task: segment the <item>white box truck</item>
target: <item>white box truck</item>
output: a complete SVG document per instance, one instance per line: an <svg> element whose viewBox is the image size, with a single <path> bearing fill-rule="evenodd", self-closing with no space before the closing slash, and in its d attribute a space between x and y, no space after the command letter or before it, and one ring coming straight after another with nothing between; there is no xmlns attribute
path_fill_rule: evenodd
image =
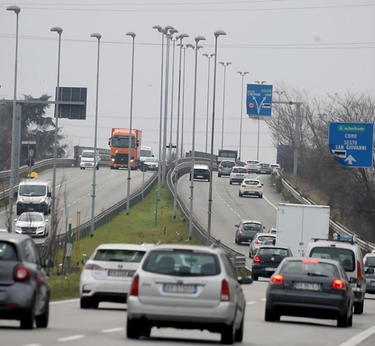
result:
<svg viewBox="0 0 375 346"><path fill-rule="evenodd" d="M328 239L329 235L330 208L329 206L296 204L284 203L279 203L277 211L277 222L276 226L277 232L276 245L289 247L292 251L294 257L303 257L308 244L312 238Z"/></svg>

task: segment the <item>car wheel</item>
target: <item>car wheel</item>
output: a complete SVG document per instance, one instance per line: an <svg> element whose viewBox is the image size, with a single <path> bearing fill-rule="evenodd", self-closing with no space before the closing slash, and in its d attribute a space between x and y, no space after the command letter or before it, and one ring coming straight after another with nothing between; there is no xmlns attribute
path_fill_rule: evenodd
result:
<svg viewBox="0 0 375 346"><path fill-rule="evenodd" d="M244 322L245 308L243 311L243 316L241 322L240 328L239 329L235 331L235 335L234 340L236 342L242 342L243 340L244 326Z"/></svg>
<svg viewBox="0 0 375 346"><path fill-rule="evenodd" d="M258 281L258 276L256 275L252 275L253 282L254 281Z"/></svg>
<svg viewBox="0 0 375 346"><path fill-rule="evenodd" d="M259 198L263 198L263 195L259 195Z"/></svg>
<svg viewBox="0 0 375 346"><path fill-rule="evenodd" d="M348 327L348 319L349 321L348 314L348 310L344 315L337 319L337 327L346 328Z"/></svg>
<svg viewBox="0 0 375 346"><path fill-rule="evenodd" d="M36 327L39 328L47 328L49 320L49 297L47 303L46 301L46 306L43 314L35 317Z"/></svg>
<svg viewBox="0 0 375 346"><path fill-rule="evenodd" d="M240 191L239 193L239 197L243 197L243 195Z"/></svg>
<svg viewBox="0 0 375 346"><path fill-rule="evenodd" d="M230 326L226 325L225 324L222 328L221 337L221 344L223 344L232 345L234 342L235 336L234 319Z"/></svg>
<svg viewBox="0 0 375 346"><path fill-rule="evenodd" d="M23 329L33 329L34 325L35 314L34 310L34 306L35 304L33 300L31 307L29 311L23 313L23 314L20 321L20 328Z"/></svg>
<svg viewBox="0 0 375 346"><path fill-rule="evenodd" d="M85 170L85 167L82 167L83 170Z"/></svg>
<svg viewBox="0 0 375 346"><path fill-rule="evenodd" d="M271 310L266 307L265 312L265 321L270 322L274 322L280 319L280 316L278 314Z"/></svg>
<svg viewBox="0 0 375 346"><path fill-rule="evenodd" d="M362 314L364 309L364 301L360 302L354 303L354 313L357 314Z"/></svg>
<svg viewBox="0 0 375 346"><path fill-rule="evenodd" d="M81 298L80 301L80 308L83 309L90 309L91 307L91 299L89 298Z"/></svg>
<svg viewBox="0 0 375 346"><path fill-rule="evenodd" d="M240 239L237 238L236 240L238 241L236 241L237 245L240 245L241 243Z"/></svg>
<svg viewBox="0 0 375 346"><path fill-rule="evenodd" d="M221 176L221 174L218 174L219 179Z"/></svg>
<svg viewBox="0 0 375 346"><path fill-rule="evenodd" d="M99 166L97 166L96 169L99 170Z"/></svg>
<svg viewBox="0 0 375 346"><path fill-rule="evenodd" d="M150 337L151 333L152 326L148 324L145 324L142 328L140 332L140 335L144 337Z"/></svg>
<svg viewBox="0 0 375 346"><path fill-rule="evenodd" d="M140 324L137 319L129 319L129 316L127 319L126 332L126 334L127 338L132 339L139 339L140 335L141 337L140 330Z"/></svg>
<svg viewBox="0 0 375 346"><path fill-rule="evenodd" d="M353 313L352 313L348 320L348 327L352 327L353 319Z"/></svg>
<svg viewBox="0 0 375 346"><path fill-rule="evenodd" d="M232 185L232 181L230 179L229 184Z"/></svg>

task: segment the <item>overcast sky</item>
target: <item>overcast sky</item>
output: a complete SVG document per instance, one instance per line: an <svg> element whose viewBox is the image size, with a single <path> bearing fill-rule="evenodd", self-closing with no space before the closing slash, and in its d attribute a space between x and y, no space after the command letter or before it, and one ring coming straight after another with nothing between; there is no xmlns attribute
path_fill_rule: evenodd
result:
<svg viewBox="0 0 375 346"><path fill-rule="evenodd" d="M136 32L133 127L143 131L143 145L151 146L158 152L161 40L161 34L151 28L155 25L170 25L190 36L184 43L194 43L194 38L199 35L206 37L198 56L196 150L204 150L206 139L206 105L208 60L201 54L214 52L214 31L223 30L228 34L218 39L218 62L231 62L227 69L225 107L224 148L238 150L239 142L241 103L241 79L237 71L249 71L244 82L265 81L269 84L280 82L305 90L312 96L324 96L328 93L363 92L374 93L375 35L375 0L244 0L240 1L204 0L85 0L68 1L56 0L29 0L20 2L0 2L0 35L1 43L0 66L0 98L12 99L14 84L15 30L16 15L5 10L8 5L15 4L22 8L19 17L19 53L17 97L21 99L23 94L39 97L44 94L54 95L57 77L58 34L49 31L54 25L63 28L62 38L60 87L88 87L87 120L63 120L59 122L71 145L94 146L94 131L97 41L89 36L96 31L102 35L101 45L98 132L98 147L106 149L111 127L129 127L129 114L131 59L131 38L125 35L130 31ZM194 71L194 51L189 49L186 53L186 75L184 149L189 151L192 141L192 130ZM243 110L242 159L255 159L257 150L257 121L248 118ZM223 66L217 66L215 154L221 143L223 104ZM267 125L262 122L260 133L260 160L270 162L275 160L275 149L271 147ZM174 107L177 105L177 74L179 50L176 46L175 57ZM168 139L169 143L170 112L168 112ZM175 129L177 110L172 123ZM211 92L213 74L211 70Z"/></svg>

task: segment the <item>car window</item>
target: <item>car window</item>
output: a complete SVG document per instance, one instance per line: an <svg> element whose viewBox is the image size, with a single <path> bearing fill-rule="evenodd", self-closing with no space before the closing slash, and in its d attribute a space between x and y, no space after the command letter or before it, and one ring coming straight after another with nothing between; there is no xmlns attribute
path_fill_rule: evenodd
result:
<svg viewBox="0 0 375 346"><path fill-rule="evenodd" d="M19 221L25 221L29 222L38 221L43 221L43 216L40 214L32 214L24 213L20 215Z"/></svg>
<svg viewBox="0 0 375 346"><path fill-rule="evenodd" d="M269 235L260 235L262 236L258 236L258 240L260 241L264 241L270 239L268 240L272 240L276 238Z"/></svg>
<svg viewBox="0 0 375 346"><path fill-rule="evenodd" d="M234 168L233 171L235 173L247 173L247 169L243 168Z"/></svg>
<svg viewBox="0 0 375 346"><path fill-rule="evenodd" d="M342 248L336 247L316 247L311 250L310 257L328 259L335 260L340 262L345 271L351 272L355 270L355 256L353 251L349 249Z"/></svg>
<svg viewBox="0 0 375 346"><path fill-rule="evenodd" d="M0 262L3 261L17 261L18 259L17 252L14 244L4 241L0 241Z"/></svg>
<svg viewBox="0 0 375 346"><path fill-rule="evenodd" d="M368 267L374 267L375 269L375 257L367 257L365 262L365 266Z"/></svg>
<svg viewBox="0 0 375 346"><path fill-rule="evenodd" d="M128 262L135 262L139 263L143 257L145 253L145 251L134 250L118 249L99 249L96 253L94 257L94 260L101 261L105 261Z"/></svg>
<svg viewBox="0 0 375 346"><path fill-rule="evenodd" d="M245 231L249 231L252 230L257 231L257 232L262 230L262 228L261 224L257 223L245 222L247 223L243 223L243 228Z"/></svg>
<svg viewBox="0 0 375 346"><path fill-rule="evenodd" d="M229 276L236 280L236 274L234 270L233 266L230 260L226 255L223 255L221 256L225 269Z"/></svg>
<svg viewBox="0 0 375 346"><path fill-rule="evenodd" d="M258 164L258 161L247 161L248 164Z"/></svg>
<svg viewBox="0 0 375 346"><path fill-rule="evenodd" d="M94 152L84 152L82 155L82 157L93 158L94 158Z"/></svg>
<svg viewBox="0 0 375 346"><path fill-rule="evenodd" d="M142 268L144 271L166 275L177 276L212 276L220 274L220 264L217 255L210 253L199 252L187 250L179 250L177 249L173 251L161 250L149 252L146 258Z"/></svg>
<svg viewBox="0 0 375 346"><path fill-rule="evenodd" d="M25 240L22 244L22 245L24 256L25 261L31 263L38 264L39 262L38 255L35 250L32 240Z"/></svg>
<svg viewBox="0 0 375 346"><path fill-rule="evenodd" d="M222 161L221 164L223 167L233 167L235 166L235 162L231 161Z"/></svg>
<svg viewBox="0 0 375 346"><path fill-rule="evenodd" d="M311 276L315 275L320 276L336 277L340 277L339 272L336 266L332 264L328 263L323 263L316 261L316 263L311 262L307 263L300 261L287 261L280 269L280 273L299 275Z"/></svg>
<svg viewBox="0 0 375 346"><path fill-rule="evenodd" d="M286 257L290 256L290 255L289 251L285 249L275 248L260 248L258 252L258 255L269 255L273 256L277 255L279 256Z"/></svg>
<svg viewBox="0 0 375 346"><path fill-rule="evenodd" d="M251 186L255 186L259 185L259 181L255 180L247 180L246 179L245 184Z"/></svg>

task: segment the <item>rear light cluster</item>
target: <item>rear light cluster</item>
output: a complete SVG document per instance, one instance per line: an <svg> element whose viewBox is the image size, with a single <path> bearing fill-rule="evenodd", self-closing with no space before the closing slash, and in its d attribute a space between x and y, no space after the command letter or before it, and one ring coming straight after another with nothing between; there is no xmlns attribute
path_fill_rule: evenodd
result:
<svg viewBox="0 0 375 346"><path fill-rule="evenodd" d="M254 242L255 244L259 244L259 240L257 238Z"/></svg>
<svg viewBox="0 0 375 346"><path fill-rule="evenodd" d="M253 260L254 262L258 263L262 262L261 261L259 256L255 256Z"/></svg>
<svg viewBox="0 0 375 346"><path fill-rule="evenodd" d="M14 276L14 280L17 281L26 281L30 279L30 272L28 268L24 266L19 266L15 269Z"/></svg>
<svg viewBox="0 0 375 346"><path fill-rule="evenodd" d="M260 183L258 186L258 188L262 188L263 187Z"/></svg>
<svg viewBox="0 0 375 346"><path fill-rule="evenodd" d="M95 264L86 264L84 268L86 270L103 270L103 268Z"/></svg>
<svg viewBox="0 0 375 346"><path fill-rule="evenodd" d="M246 184L241 184L241 187L246 187Z"/></svg>
<svg viewBox="0 0 375 346"><path fill-rule="evenodd" d="M333 279L332 285L332 289L337 289L344 290L346 289L345 282L340 279L335 279L334 281Z"/></svg>
<svg viewBox="0 0 375 346"><path fill-rule="evenodd" d="M243 233L243 232L242 228L239 228L239 233Z"/></svg>
<svg viewBox="0 0 375 346"><path fill-rule="evenodd" d="M139 293L139 275L136 275L133 280L132 283L130 291L130 296L134 296L137 297Z"/></svg>
<svg viewBox="0 0 375 346"><path fill-rule="evenodd" d="M357 261L357 287L361 287L361 282L362 278L361 271L361 265L359 261Z"/></svg>
<svg viewBox="0 0 375 346"><path fill-rule="evenodd" d="M270 283L272 284L279 285L283 285L284 283L284 277L282 275L278 274L274 274L271 278Z"/></svg>
<svg viewBox="0 0 375 346"><path fill-rule="evenodd" d="M219 165L218 168L221 169L224 167L221 165Z"/></svg>
<svg viewBox="0 0 375 346"><path fill-rule="evenodd" d="M221 292L221 296L220 300L223 302L230 302L230 294L228 282L224 279L222 281Z"/></svg>

